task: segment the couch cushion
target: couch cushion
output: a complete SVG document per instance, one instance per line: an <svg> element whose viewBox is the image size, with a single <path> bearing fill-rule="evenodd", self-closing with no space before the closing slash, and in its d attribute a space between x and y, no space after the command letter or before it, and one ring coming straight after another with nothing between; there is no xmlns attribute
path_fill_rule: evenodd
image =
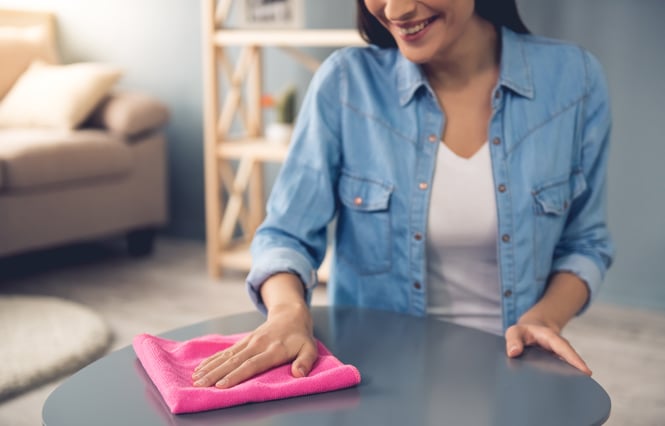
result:
<svg viewBox="0 0 665 426"><path fill-rule="evenodd" d="M135 136L160 127L166 124L169 118L168 108L160 101L146 94L134 92L115 92L103 100L92 114L88 122L90 126L104 128L114 132L130 136Z"/></svg>
<svg viewBox="0 0 665 426"><path fill-rule="evenodd" d="M121 176L127 174L132 166L132 152L123 139L105 132L95 130L61 131L7 129L0 131L0 191L32 189L55 185L69 184L87 180Z"/></svg>
<svg viewBox="0 0 665 426"><path fill-rule="evenodd" d="M50 63L55 63L57 60L55 48L51 39L50 39L47 26L0 26L0 71L0 100L5 96L22 73L26 70L33 60L38 59Z"/></svg>
<svg viewBox="0 0 665 426"><path fill-rule="evenodd" d="M79 126L107 94L111 88L121 76L121 71L116 67L99 63L78 63L66 65L50 65L36 60L20 77L0 104L0 128L44 128L73 129Z"/></svg>

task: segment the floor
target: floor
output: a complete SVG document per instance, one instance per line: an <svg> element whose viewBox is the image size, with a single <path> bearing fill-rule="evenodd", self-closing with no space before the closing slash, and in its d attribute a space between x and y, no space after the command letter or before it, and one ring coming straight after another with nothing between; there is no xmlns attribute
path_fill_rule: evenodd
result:
<svg viewBox="0 0 665 426"><path fill-rule="evenodd" d="M202 243L180 240L160 239L155 254L150 258L138 260L128 258L121 247L114 243L76 246L0 261L0 293L40 294L57 296L91 306L106 319L114 333L113 349L128 345L134 335L145 332L153 334L220 315L227 315L254 309L246 295L241 274L228 274L220 281L211 280L206 274L205 251ZM612 398L612 413L607 425L624 426L661 426L665 424L665 312L639 310L597 303L583 316L573 321L564 332L595 373L593 378L605 388ZM41 408L45 400L62 379L0 402L0 426L32 426L41 424ZM326 304L326 296L320 289L314 296L314 304Z"/></svg>

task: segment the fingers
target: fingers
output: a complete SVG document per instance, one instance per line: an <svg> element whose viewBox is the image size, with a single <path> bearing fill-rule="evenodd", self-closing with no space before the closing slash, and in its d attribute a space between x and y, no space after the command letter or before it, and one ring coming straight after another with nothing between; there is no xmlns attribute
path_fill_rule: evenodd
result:
<svg viewBox="0 0 665 426"><path fill-rule="evenodd" d="M195 386L204 387L215 385L221 388L227 388L274 367L296 360L295 367L296 377L300 377L309 373L317 355L316 345L312 332L312 321L308 310L299 305L283 305L272 309L268 319L252 333L228 349L213 355L202 361L194 370L192 377Z"/></svg>
<svg viewBox="0 0 665 426"><path fill-rule="evenodd" d="M593 374L589 368L578 353L574 349L567 340L557 334L549 343L551 350L565 361L572 365L581 371L588 375Z"/></svg>
<svg viewBox="0 0 665 426"><path fill-rule="evenodd" d="M193 374L194 386L201 387L205 387L213 385L220 387L228 387L238 383L243 380L277 365L282 364L288 360L286 351L281 344L273 344L265 350L259 345L249 345L239 352L229 356L223 353L214 360L203 367Z"/></svg>
<svg viewBox="0 0 665 426"><path fill-rule="evenodd" d="M506 351L508 356L512 358L522 355L525 345L532 345L536 344L552 352L571 365L588 375L592 375L591 371L578 353L574 349L567 340L560 335L549 328L543 326L529 325L515 325L507 329L505 336L506 340Z"/></svg>
<svg viewBox="0 0 665 426"><path fill-rule="evenodd" d="M283 362L275 361L275 353L267 352L262 352L246 360L235 369L234 370L232 365L230 371L218 374L216 375L222 377L222 378L215 383L215 387L222 389L229 388L246 380L273 367L276 365L283 364ZM222 366L220 371L224 371L226 366Z"/></svg>
<svg viewBox="0 0 665 426"><path fill-rule="evenodd" d="M235 346L210 357L197 368L192 376L195 387L206 387L214 385L219 388L229 388L271 368L281 365L295 358L292 368L292 374L296 377L304 377L310 372L318 354L315 342L307 339L298 352L291 352L284 343L274 342L268 345L245 343L240 350Z"/></svg>
<svg viewBox="0 0 665 426"><path fill-rule="evenodd" d="M237 353L241 352L247 346L249 339L249 335L232 346L209 357L203 360L194 370L195 373L201 370L210 370L210 367L214 365L216 366L222 360L230 357Z"/></svg>
<svg viewBox="0 0 665 426"><path fill-rule="evenodd" d="M524 331L521 327L517 326L512 326L507 329L505 336L506 340L506 352L509 357L513 358L518 356L523 353L525 339L523 335Z"/></svg>
<svg viewBox="0 0 665 426"><path fill-rule="evenodd" d="M298 378L305 377L310 373L314 364L318 357L318 352L315 342L310 341L305 343L292 364L291 370L293 376Z"/></svg>
<svg viewBox="0 0 665 426"><path fill-rule="evenodd" d="M207 363L192 375L194 382L194 386L201 387L205 387L210 386L216 383L229 373L244 364L249 359L256 355L246 348L239 352L234 354L232 352L224 351L219 354L214 359Z"/></svg>

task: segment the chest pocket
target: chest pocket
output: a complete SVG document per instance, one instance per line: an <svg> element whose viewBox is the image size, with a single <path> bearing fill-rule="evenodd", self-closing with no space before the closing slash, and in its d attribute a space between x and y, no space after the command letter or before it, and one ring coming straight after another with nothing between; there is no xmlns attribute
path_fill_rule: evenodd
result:
<svg viewBox="0 0 665 426"><path fill-rule="evenodd" d="M338 192L340 204L337 227L336 244L340 260L354 268L358 273L366 275L382 273L390 270L391 262L391 232L389 208L391 195L394 188L391 184L343 173L339 181Z"/></svg>
<svg viewBox="0 0 665 426"><path fill-rule="evenodd" d="M547 279L550 273L556 246L560 240L563 233L570 209L574 200L582 194L587 188L586 180L580 171L572 174L566 179L540 186L533 191L535 220L533 233L534 237L534 252L536 279L540 281Z"/></svg>

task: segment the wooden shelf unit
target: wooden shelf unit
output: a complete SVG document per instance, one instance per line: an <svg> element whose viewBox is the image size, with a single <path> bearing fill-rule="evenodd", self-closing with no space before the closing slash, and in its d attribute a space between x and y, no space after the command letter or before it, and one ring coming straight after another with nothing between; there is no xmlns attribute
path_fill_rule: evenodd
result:
<svg viewBox="0 0 665 426"><path fill-rule="evenodd" d="M356 30L324 29L261 29L254 30L228 28L224 26L234 0L203 0L202 7L203 34L205 185L206 235L208 270L212 277L220 277L224 269L249 270L251 263L248 247L255 232L265 215L265 194L263 182L263 167L265 163L282 163L289 147L268 142L264 139L261 101L263 89L263 49L267 47L279 48L313 73L321 63L318 59L302 51L302 47L339 47L365 44ZM319 271L319 279L327 280L329 260L329 255ZM240 50L234 59L227 53L230 46ZM236 135L234 123L237 119L242 134ZM234 127L234 135L229 134Z"/></svg>

